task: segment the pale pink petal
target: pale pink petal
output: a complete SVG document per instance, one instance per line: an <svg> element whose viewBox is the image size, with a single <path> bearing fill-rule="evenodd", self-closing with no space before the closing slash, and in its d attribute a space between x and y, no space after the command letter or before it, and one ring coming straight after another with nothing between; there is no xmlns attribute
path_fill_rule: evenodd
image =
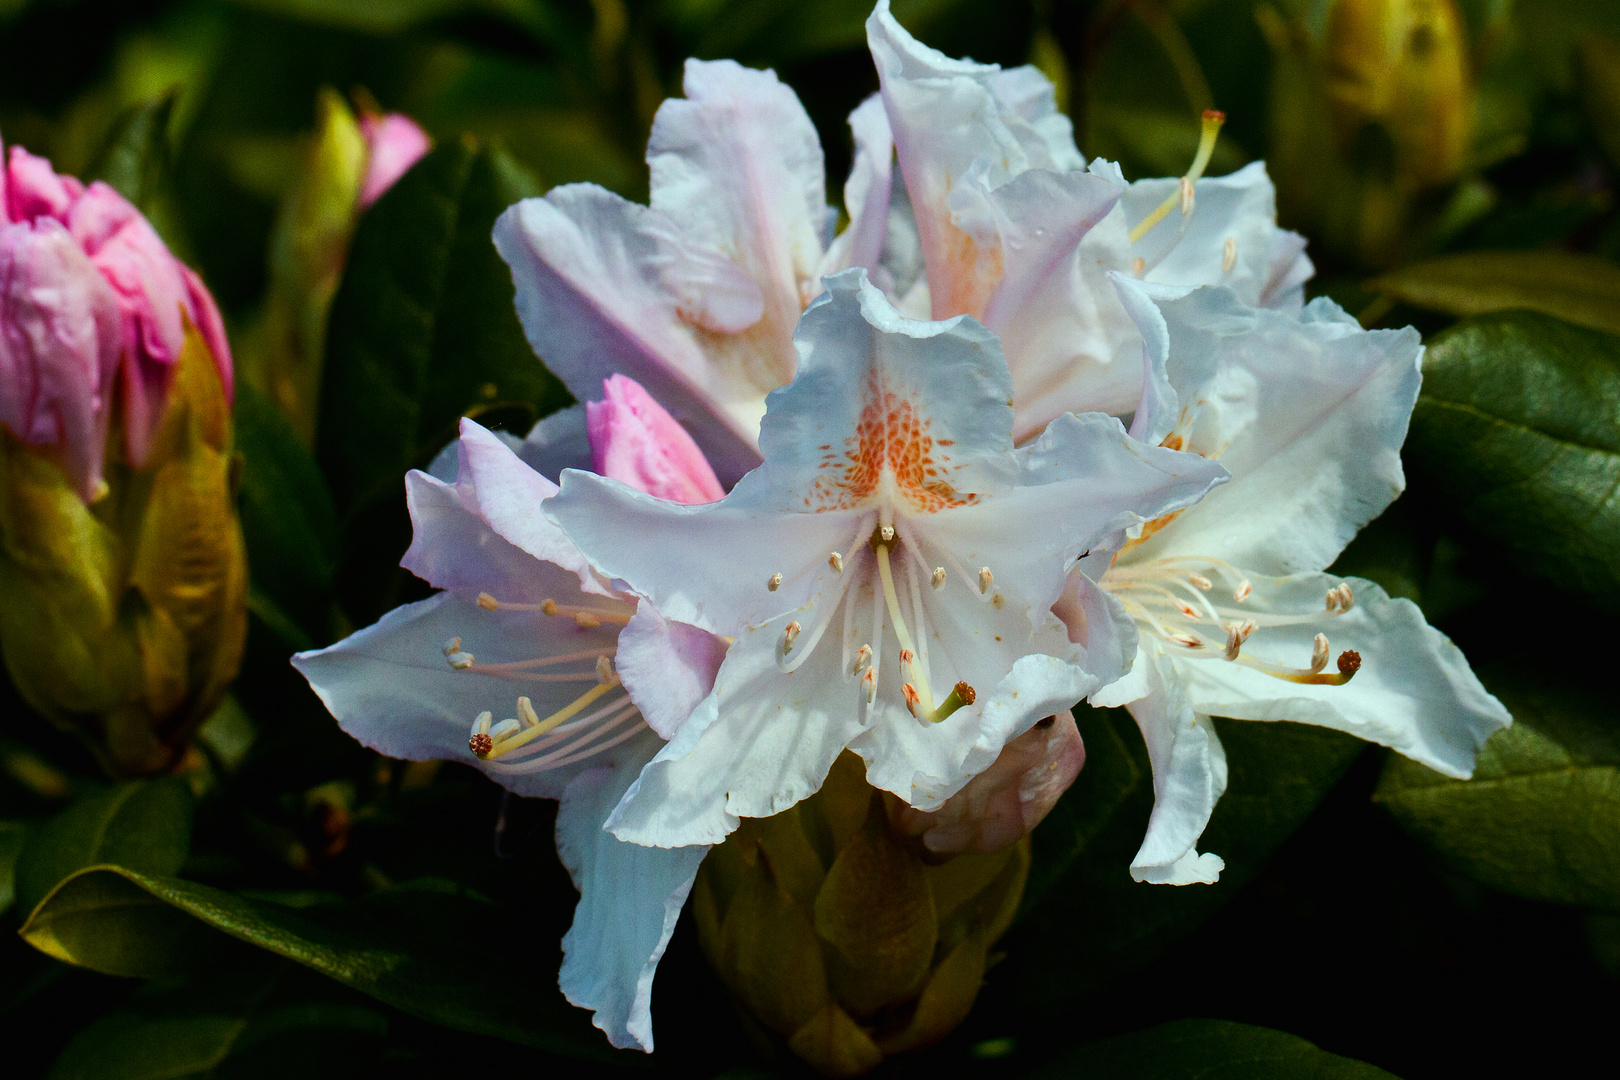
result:
<svg viewBox="0 0 1620 1080"><path fill-rule="evenodd" d="M938 854L989 853L1007 848L1031 832L1041 822L1078 775L1085 761L1085 748L1071 712L1050 716L1006 745L994 763L933 813L902 806L895 823L906 834L919 837L929 850Z"/></svg>
<svg viewBox="0 0 1620 1080"><path fill-rule="evenodd" d="M634 380L617 374L604 382L605 400L586 403L587 427L593 451L594 472L619 480L657 497L688 504L714 502L725 495L709 464L689 434Z"/></svg>
<svg viewBox="0 0 1620 1080"><path fill-rule="evenodd" d="M389 113L381 116L367 115L361 117L361 129L367 144L368 159L359 197L359 205L362 210L370 207L431 149L431 140L424 130L409 117L399 113Z"/></svg>
<svg viewBox="0 0 1620 1080"><path fill-rule="evenodd" d="M84 191L83 185L74 177L56 174L47 159L31 154L19 145L10 148L5 190L7 214L12 222L26 221L43 216L65 222L69 208Z"/></svg>
<svg viewBox="0 0 1620 1080"><path fill-rule="evenodd" d="M0 419L19 439L36 446L51 447L82 497L89 502L100 484L112 381L116 374L120 339L117 302L111 290L59 221L45 217L33 221L0 226Z"/></svg>

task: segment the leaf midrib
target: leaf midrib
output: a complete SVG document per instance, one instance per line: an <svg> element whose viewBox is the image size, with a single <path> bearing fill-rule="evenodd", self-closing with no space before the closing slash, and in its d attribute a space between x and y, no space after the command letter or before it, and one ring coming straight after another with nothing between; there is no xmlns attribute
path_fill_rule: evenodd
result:
<svg viewBox="0 0 1620 1080"><path fill-rule="evenodd" d="M1500 416L1470 403L1454 401L1435 397L1425 393L1419 400L1434 407L1468 414L1492 424L1528 434L1565 446L1613 458L1620 458L1620 449L1602 447L1552 433L1527 423Z"/></svg>

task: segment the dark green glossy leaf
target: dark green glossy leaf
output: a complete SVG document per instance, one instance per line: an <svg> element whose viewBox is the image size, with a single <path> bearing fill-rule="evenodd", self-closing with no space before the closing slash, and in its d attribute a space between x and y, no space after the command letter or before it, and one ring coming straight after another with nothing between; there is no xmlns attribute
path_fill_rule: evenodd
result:
<svg viewBox="0 0 1620 1080"><path fill-rule="evenodd" d="M1030 1075L1030 1080L1055 1080L1086 1077L1107 1078L1111 1080L1389 1080L1394 1075L1369 1064L1329 1053L1292 1034L1223 1020L1181 1020L1083 1046Z"/></svg>
<svg viewBox="0 0 1620 1080"><path fill-rule="evenodd" d="M538 192L531 178L502 152L465 140L444 144L418 164L363 217L351 249L348 267L331 312L317 435L317 454L345 523L339 587L350 617L367 622L400 599L389 592L410 533L403 500L403 476L410 468L426 468L435 452L454 438L461 415L499 411L518 429L568 402L568 394L532 353L517 319L510 273L493 248L491 233L495 219L511 203Z"/></svg>
<svg viewBox="0 0 1620 1080"><path fill-rule="evenodd" d="M16 897L21 910L28 913L62 880L85 867L114 862L141 872L163 875L177 872L188 853L193 807L191 792L180 780L166 777L154 780L128 781L81 797L65 810L30 834L16 867Z"/></svg>
<svg viewBox="0 0 1620 1080"><path fill-rule="evenodd" d="M278 959L262 954L183 980L161 980L146 985L121 1006L90 1024L65 1048L49 1074L51 1080L161 1080L196 1077L285 1076L292 1072L309 1079L375 1076L392 1067L386 1058L387 1017L374 1003Z"/></svg>
<svg viewBox="0 0 1620 1080"><path fill-rule="evenodd" d="M1515 309L1536 311L1585 327L1620 334L1620 266L1596 256L1549 250L1545 251L1478 251L1444 256L1411 264L1367 282L1366 289L1414 306L1458 316L1480 315Z"/></svg>
<svg viewBox="0 0 1620 1080"><path fill-rule="evenodd" d="M1218 884L1177 887L1134 882L1128 866L1143 838L1153 799L1151 768L1138 730L1126 711L1080 708L1075 712L1089 754L1081 776L1035 833L1035 856L1023 912L1009 943L1009 959L997 973L1032 1014L1050 1015L1072 999L1150 961L1236 895L1333 786L1366 744L1342 733L1304 725L1215 720L1229 762L1229 783L1198 848L1221 856L1227 864Z"/></svg>
<svg viewBox="0 0 1620 1080"><path fill-rule="evenodd" d="M1494 735L1483 748L1472 780L1453 780L1400 757L1391 756L1375 795L1407 830L1436 849L1453 867L1496 888L1537 899L1620 911L1620 726L1615 725L1611 692L1564 676L1554 677L1538 664L1530 670L1484 670L1487 684L1513 713L1515 725Z"/></svg>
<svg viewBox="0 0 1620 1080"><path fill-rule="evenodd" d="M121 117L88 171L86 178L104 180L143 211L151 210L168 180L170 161L169 127L174 105L174 95L169 93L132 108Z"/></svg>
<svg viewBox="0 0 1620 1080"><path fill-rule="evenodd" d="M295 909L181 880L108 866L84 871L58 886L21 929L22 937L50 956L111 975L163 975L219 962L232 938L290 959L391 1005L440 1024L575 1056L620 1060L590 1025L588 1013L568 1006L555 987L558 959L555 938L527 933L493 905L446 886L425 884L387 890L348 904Z"/></svg>
<svg viewBox="0 0 1620 1080"><path fill-rule="evenodd" d="M267 398L245 383L238 387L234 412L236 445L243 462L239 508L248 553L252 586L261 601L258 605L296 623L306 634L320 634L322 617L329 602L337 551L338 525L326 483L310 454L299 441L290 424ZM286 628L272 625L285 636Z"/></svg>
<svg viewBox="0 0 1620 1080"><path fill-rule="evenodd" d="M344 280L332 309L318 435L318 457L330 476L337 503L345 511L368 499L401 491L404 471L421 464L454 435L457 419L470 408L497 402L522 403L548 413L566 401L566 393L534 356L517 321L510 273L495 251L490 237L495 219L510 203L537 193L532 180L501 151L451 141L425 158L370 210L357 230Z"/></svg>
<svg viewBox="0 0 1620 1080"><path fill-rule="evenodd" d="M1439 509L1513 558L1524 572L1563 587L1592 594L1599 601L1620 599L1620 339L1528 312L1509 312L1468 320L1439 336L1429 347L1424 363L1424 383L1405 450L1416 480L1424 481Z"/></svg>

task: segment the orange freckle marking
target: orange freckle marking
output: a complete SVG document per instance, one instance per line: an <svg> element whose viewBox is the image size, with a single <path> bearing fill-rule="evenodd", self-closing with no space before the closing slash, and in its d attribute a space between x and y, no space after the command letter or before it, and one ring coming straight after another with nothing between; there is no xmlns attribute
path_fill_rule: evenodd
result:
<svg viewBox="0 0 1620 1080"><path fill-rule="evenodd" d="M897 489L916 507L925 512L977 503L979 495L959 492L940 477L949 459L936 453L937 448L951 444L951 440L934 440L929 433L932 421L919 415L912 402L879 387L875 377L868 384L867 401L852 437L847 440L841 463L836 458L825 466L827 472L816 482L813 493L824 509L847 509L864 501L876 490L885 468L892 473Z"/></svg>

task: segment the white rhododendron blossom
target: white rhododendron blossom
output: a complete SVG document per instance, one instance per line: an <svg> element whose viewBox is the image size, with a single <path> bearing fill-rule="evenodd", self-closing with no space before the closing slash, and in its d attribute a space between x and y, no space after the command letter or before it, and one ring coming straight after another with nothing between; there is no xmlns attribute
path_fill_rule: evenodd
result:
<svg viewBox="0 0 1620 1080"><path fill-rule="evenodd" d="M1095 589L1081 589L1070 633L1052 612L1080 555L1117 548L1130 528L1192 504L1225 474L1213 461L1132 441L1115 418L1064 416L1027 448L1014 450L1008 372L993 335L971 319L919 323L900 316L859 269L827 278L828 290L800 322L798 377L773 395L760 433L764 462L719 503L676 505L591 474L569 471L545 510L604 576L623 581L666 619L734 638L711 693L644 771L607 822L619 839L664 847L719 843L746 817L775 815L815 792L845 747L864 758L868 780L922 810L936 810L1030 727L1122 674L1136 643L1122 608Z"/></svg>
<svg viewBox="0 0 1620 1080"><path fill-rule="evenodd" d="M1451 777L1470 776L1480 745L1511 718L1474 676L1459 648L1428 625L1413 602L1389 597L1374 583L1322 574L1361 527L1384 510L1405 485L1399 454L1420 383L1421 344L1415 330L1366 331L1329 300L1318 299L1296 314L1251 307L1226 288L1164 289L1119 279L1121 293L1147 340L1148 389L1131 430L1146 443L1194 452L1224 465L1233 478L1196 505L1150 522L1115 558L1086 566L1135 619L1141 639L1130 675L1092 695L1094 705L1127 705L1142 730L1153 765L1156 805L1131 873L1139 880L1180 884L1215 881L1224 862L1195 847L1227 780L1225 758L1209 717L1295 721L1331 727L1380 743Z"/></svg>
<svg viewBox="0 0 1620 1080"><path fill-rule="evenodd" d="M570 184L512 206L497 222L494 243L513 271L519 315L532 346L577 397L589 396L612 373L631 375L688 427L724 482L731 483L758 463L757 436L766 393L791 380L797 360L791 336L798 317L819 290L822 273L876 263L888 206L887 162L882 181L849 189L851 226L829 251L825 232L837 215L825 204L825 163L816 131L797 96L771 72L746 69L730 61L690 61L685 65L684 98L666 100L655 117L647 151L651 206L636 205L594 184ZM858 135L871 126L852 119Z"/></svg>
<svg viewBox="0 0 1620 1080"><path fill-rule="evenodd" d="M1225 284L1251 304L1298 308L1311 269L1302 238L1275 225L1275 190L1259 162L1221 178L1202 178L1222 117L1206 113L1200 150L1186 177L1125 182L1116 164L1084 160L1074 145L1070 121L1056 110L1051 83L1033 67L1011 69L950 58L916 41L890 14L888 0L881 0L866 24L910 213L895 225L891 249L910 247L903 234L911 221L925 273L900 301L906 313L941 318L971 313L1000 336L1015 387L1015 439L1021 443L1065 411L1131 412L1141 394L1140 335L1108 280L1113 272L1173 285Z"/></svg>
<svg viewBox="0 0 1620 1080"><path fill-rule="evenodd" d="M1298 308L1311 267L1301 237L1276 227L1274 188L1260 163L1220 178L1202 178L1220 123L1206 117L1203 145L1187 177L1126 182L1115 164L1083 158L1046 78L1031 66L1008 69L949 58L917 42L893 19L884 0L868 19L868 36L882 88L848 117L856 153L843 191L849 224L833 238L837 213L825 203L824 157L814 127L795 94L772 73L725 62L687 61L683 97L663 102L649 138L650 206L634 204L593 184L570 184L510 208L496 224L495 244L512 269L520 317L534 350L578 397L590 396L611 373L633 376L687 426L727 485L756 465L765 396L794 375L793 326L828 274L859 266L909 316L920 319L973 315L1000 336L1015 388L1014 439L1021 445L1064 411L1128 413L1141 393L1140 336L1107 280L1114 270L1173 285L1226 284L1251 303Z"/></svg>
<svg viewBox="0 0 1620 1080"><path fill-rule="evenodd" d="M692 626L673 623L593 572L579 553L539 510L557 486L519 459L505 442L470 420L463 420L454 484L414 471L406 479L414 538L402 564L442 592L387 613L379 622L325 649L298 654L293 661L349 735L392 758L469 762L515 794L560 799L556 830L558 852L582 895L564 946L560 985L571 1002L591 1010L614 1045L653 1048L650 1005L653 976L706 849L659 850L618 841L601 826L626 789L709 690L725 643ZM633 384L608 387L608 401L592 404L595 454L663 493L719 490L690 439Z"/></svg>

